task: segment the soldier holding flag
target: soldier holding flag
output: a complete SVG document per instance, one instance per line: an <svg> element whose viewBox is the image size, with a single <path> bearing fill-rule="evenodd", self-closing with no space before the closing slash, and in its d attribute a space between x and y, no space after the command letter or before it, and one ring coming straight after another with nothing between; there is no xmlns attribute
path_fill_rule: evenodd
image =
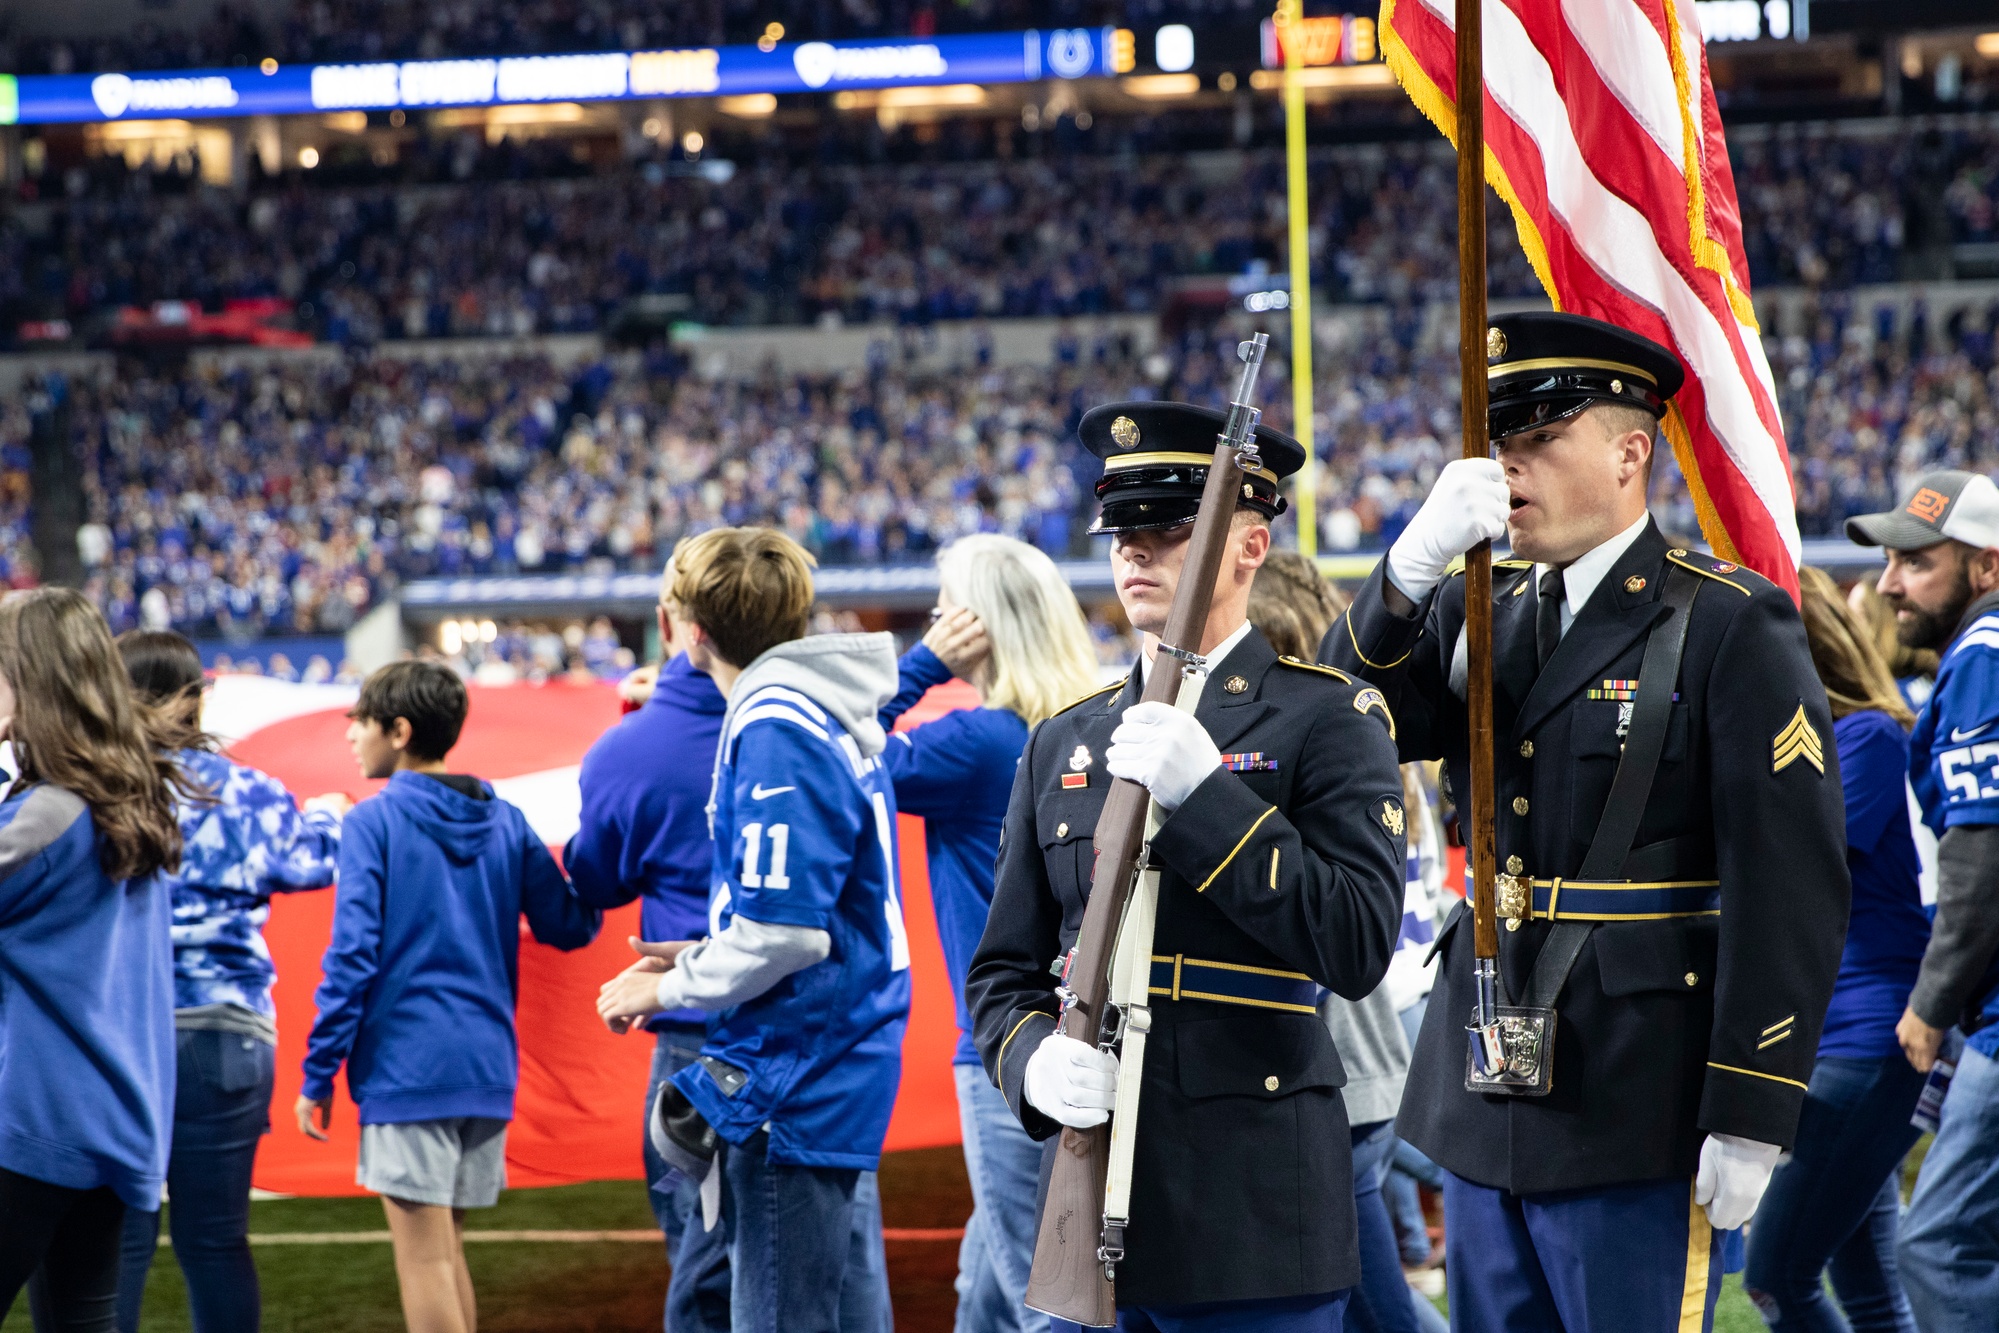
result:
<svg viewBox="0 0 1999 1333"><path fill-rule="evenodd" d="M1605 322L1554 313L1496 318L1488 331L1489 427L1497 458L1456 461L1324 642L1321 657L1380 686L1397 718L1403 760L1444 758L1459 801L1469 789L1465 583L1446 564L1479 541L1509 536L1514 556L1493 570L1492 644L1502 1025L1509 1075L1485 1078L1468 1059L1465 1026L1475 1007L1469 911L1459 906L1440 933L1441 974L1413 1062L1397 1132L1451 1172L1445 1193L1451 1310L1459 1328L1663 1333L1709 1324L1721 1281L1719 1234L1747 1221L1796 1127L1843 941L1848 893L1837 768L1828 774L1831 720L1794 603L1780 587L1732 562L1671 545L1646 513L1656 422L1683 376L1667 349Z"/></svg>

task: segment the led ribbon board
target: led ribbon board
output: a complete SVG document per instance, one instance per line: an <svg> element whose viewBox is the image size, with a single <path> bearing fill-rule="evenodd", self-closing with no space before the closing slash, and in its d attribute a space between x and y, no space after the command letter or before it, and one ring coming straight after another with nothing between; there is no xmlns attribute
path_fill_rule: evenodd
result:
<svg viewBox="0 0 1999 1333"><path fill-rule="evenodd" d="M1116 27L1102 27L859 41L780 43L767 52L753 45L559 55L414 61L256 67L86 75L0 75L0 124L81 123L172 116L211 118L359 110L416 109L561 101L595 101L766 93L780 94L955 83L992 84L1115 75L1130 68L1129 40L1121 50Z"/></svg>

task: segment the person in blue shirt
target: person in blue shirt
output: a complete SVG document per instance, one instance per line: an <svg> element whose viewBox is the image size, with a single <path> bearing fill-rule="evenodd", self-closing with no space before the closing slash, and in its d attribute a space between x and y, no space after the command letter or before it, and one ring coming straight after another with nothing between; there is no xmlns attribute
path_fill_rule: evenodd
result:
<svg viewBox="0 0 1999 1333"><path fill-rule="evenodd" d="M1894 1030L1916 981L1931 928L1919 896L1918 863L1905 792L1912 715L1863 624L1850 613L1831 577L1814 567L1800 570L1803 617L1814 664L1828 694L1844 799L1852 903L1848 932L1792 1154L1779 1165L1749 1233L1745 1286L1770 1327L1832 1333L1851 1327L1914 1333L1914 1320L1896 1273L1900 1162L1919 1136L1910 1119L1925 1080L1903 1055ZM1823 1290L1828 1275L1839 1304L1837 1312Z"/></svg>
<svg viewBox="0 0 1999 1333"><path fill-rule="evenodd" d="M709 879L714 857L705 810L725 701L709 674L696 668L675 640L673 623L662 603L655 611L668 658L641 704L594 743L581 765L579 827L565 850L564 865L581 900L605 910L641 899L641 938L653 942L692 940L706 934ZM667 1166L642 1134L648 1200L665 1236L672 1271L666 1301L666 1325L677 1333L725 1333L728 1327L729 1282L726 1247L716 1234L686 1223L699 1207L693 1182ZM644 1106L648 1114L662 1083L697 1058L705 1038L706 1016L695 1008L656 1015L646 1024L656 1040ZM673 567L668 563L662 590L672 587Z"/></svg>
<svg viewBox="0 0 1999 1333"><path fill-rule="evenodd" d="M316 796L302 811L278 780L221 756L198 727L205 680L198 651L185 637L169 631L129 631L116 643L137 695L171 727L175 760L202 790L176 803L184 850L178 870L162 874L171 896L177 1073L168 1174L173 1259L181 1266L195 1323L205 1333L255 1333L260 1321L260 1291L248 1239L252 1173L274 1086L277 1031L271 989L275 971L262 933L273 893L327 888L334 883L344 795ZM120 1333L136 1333L148 1274L158 1251L159 1211L131 1209L126 1215L119 1306Z"/></svg>
<svg viewBox="0 0 1999 1333"><path fill-rule="evenodd" d="M648 1016L693 1005L713 1014L702 1054L663 1088L653 1132L689 1157L708 1156L702 1181L704 1226L727 1217L734 1333L816 1333L884 1327L886 1290L872 1255L881 1240L854 1225L863 1173L875 1170L899 1082L901 1042L909 1003L908 946L897 884L894 793L881 759L884 737L876 715L895 687L893 640L888 634L806 636L813 599L810 556L790 538L766 529L721 528L685 540L674 552L668 612L686 625L687 653L729 700L716 759L710 808L715 849L707 939L690 944L638 945L642 961L603 986L598 1011L615 1031Z"/></svg>
<svg viewBox="0 0 1999 1333"><path fill-rule="evenodd" d="M332 1115L333 1078L343 1064L362 1127L357 1183L382 1197L392 1236L405 1319L413 1333L471 1333L478 1319L461 1237L465 1208L493 1206L505 1181L505 1130L512 1116L519 1067L514 1022L522 915L539 942L570 951L594 939L601 913L582 904L523 814L474 777L447 772L446 759L463 726L469 700L463 682L441 663L405 659L371 674L351 714L348 738L365 779L389 778L381 792L354 807L343 823L335 912L295 1114L302 1132L321 1140Z"/></svg>
<svg viewBox="0 0 1999 1333"><path fill-rule="evenodd" d="M1935 1068L1947 1030L1956 1024L1969 1034L1942 1105L1940 1122L1902 1223L1898 1268L1918 1327L1928 1333L1988 1330L1999 1303L1999 1088L1999 729L1999 487L1988 477L1959 470L1925 474L1898 510L1848 519L1847 533L1855 542L1886 547L1888 560L1877 589L1894 608L1902 643L1941 652L1937 681L1910 734L1909 776L1926 825L1939 836L1937 898L1930 938L1896 1032L1911 1065L1925 1075Z"/></svg>
<svg viewBox="0 0 1999 1333"><path fill-rule="evenodd" d="M19 772L0 801L0 1321L33 1274L42 1311L52 1325L79 1333L109 1333L116 1328L120 1236L126 1209L157 1210L166 1169L175 1078L170 888L159 872L175 868L182 850L174 798L187 787L147 709L135 699L104 619L79 592L45 587L0 601L0 738L11 740Z"/></svg>
<svg viewBox="0 0 1999 1333"><path fill-rule="evenodd" d="M965 975L986 925L994 891L994 868L1015 769L1032 727L1098 687L1100 674L1082 610L1053 561L1037 548L997 534L978 534L955 541L939 557L940 592L932 628L899 662L899 692L881 709L880 722L889 728L934 686L958 676L980 691L981 707L953 712L890 736L883 756L901 812L923 816L930 888L960 1033L954 1064L963 1147L974 1203L959 1253L957 1333L1028 1333L1049 1328L1048 1319L1023 1304L1035 1241L1035 1199L1041 1153L980 1066L964 992Z"/></svg>

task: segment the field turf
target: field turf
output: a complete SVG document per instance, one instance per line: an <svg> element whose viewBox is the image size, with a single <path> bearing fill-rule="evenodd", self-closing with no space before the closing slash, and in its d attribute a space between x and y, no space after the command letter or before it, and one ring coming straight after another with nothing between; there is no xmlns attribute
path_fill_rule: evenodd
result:
<svg viewBox="0 0 1999 1333"><path fill-rule="evenodd" d="M468 1244L467 1254L478 1295L481 1333L536 1333L557 1329L582 1333L652 1333L659 1329L667 1271L661 1251L646 1242L588 1242ZM394 1333L402 1328L390 1248L385 1244L282 1244L256 1248L267 1333ZM472 1214L471 1230L635 1230L653 1226L640 1186L628 1181L507 1192L497 1207ZM881 1177L885 1227L893 1228L961 1227L971 1202L957 1148L898 1153L884 1160ZM955 1241L890 1242L887 1251L897 1328L903 1333L948 1333L952 1324L957 1248ZM252 1204L252 1234L382 1231L386 1226L379 1202L371 1198L274 1200ZM149 1333L187 1333L191 1328L178 1267L163 1246L148 1285L143 1328ZM1716 1322L1717 1333L1758 1333L1763 1324L1731 1277ZM0 1333L31 1333L24 1295L0 1328Z"/></svg>

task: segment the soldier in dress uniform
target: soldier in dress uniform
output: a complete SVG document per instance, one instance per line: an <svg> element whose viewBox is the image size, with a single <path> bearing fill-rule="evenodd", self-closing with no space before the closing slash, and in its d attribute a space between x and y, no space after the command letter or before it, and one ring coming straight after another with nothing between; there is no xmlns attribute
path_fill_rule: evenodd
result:
<svg viewBox="0 0 1999 1333"><path fill-rule="evenodd" d="M1303 464L1302 448L1276 430L1257 431L1263 467L1245 476L1200 648L1209 663L1194 713L1138 701L1170 606L1223 414L1179 403L1121 403L1093 409L1079 424L1081 441L1106 463L1097 490L1118 598L1146 647L1130 676L1048 719L1031 736L1010 796L989 923L968 975L968 997L984 1067L1035 1139L1104 1123L1113 1103L1117 1058L1057 1032L1057 976L1081 926L1094 868L1092 838L1113 774L1143 784L1166 817L1149 847L1161 877L1151 959L1151 1023L1138 1108L1130 1218L1115 1279L1120 1329L1336 1331L1359 1269L1341 1060L1314 1008L1324 987L1354 999L1369 993L1385 973L1399 925L1406 824L1390 715L1380 693L1334 670L1277 655L1245 618L1251 583L1270 546L1269 521L1286 508L1277 482Z"/></svg>
<svg viewBox="0 0 1999 1333"><path fill-rule="evenodd" d="M1489 428L1497 458L1455 461L1323 644L1320 656L1381 688L1397 718L1402 759L1443 758L1461 811L1469 797L1464 582L1446 567L1478 541L1509 536L1515 557L1494 566L1492 649L1502 1004L1551 1005L1558 1014L1546 1092L1469 1090L1467 1025L1475 1009L1472 930L1462 903L1440 932L1441 971L1408 1081L1397 1132L1446 1168L1447 1268L1455 1328L1650 1333L1710 1327L1721 1275L1721 1234L1747 1222L1799 1117L1844 939L1849 890L1830 714L1791 597L1746 568L1669 543L1646 513L1646 491L1659 418L1684 376L1668 349L1612 325L1571 315L1536 313L1496 318L1488 334Z"/></svg>

